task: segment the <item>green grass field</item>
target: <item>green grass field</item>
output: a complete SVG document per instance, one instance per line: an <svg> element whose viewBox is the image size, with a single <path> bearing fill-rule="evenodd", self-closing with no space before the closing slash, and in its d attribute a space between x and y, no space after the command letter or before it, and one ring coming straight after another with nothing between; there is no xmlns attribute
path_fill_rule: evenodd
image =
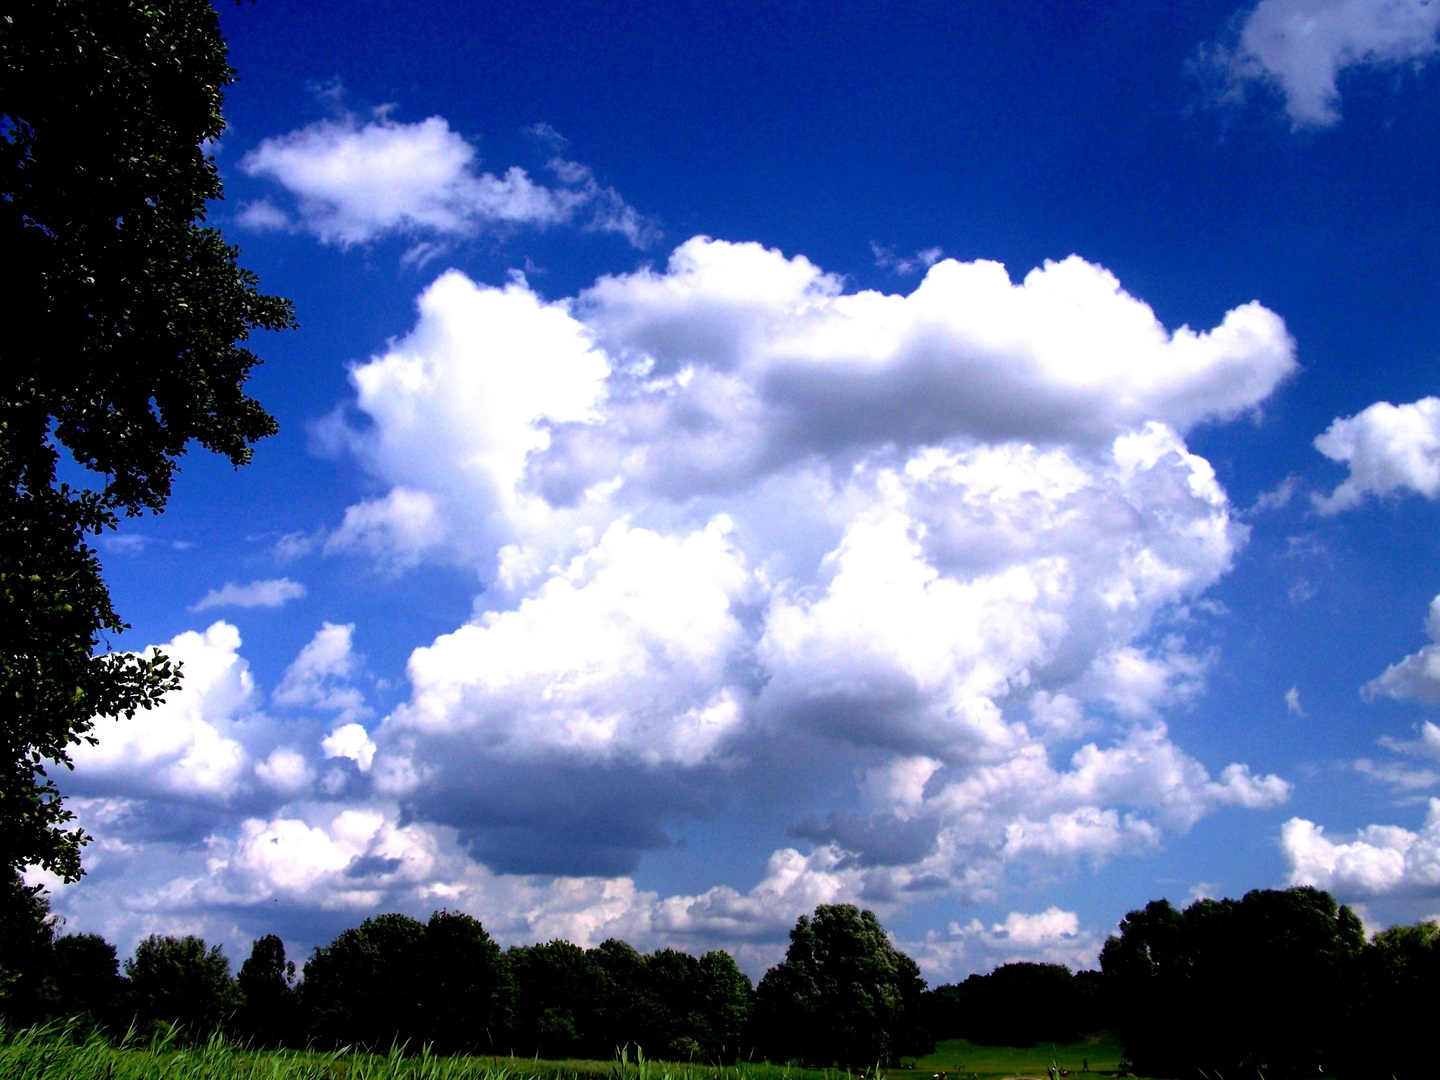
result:
<svg viewBox="0 0 1440 1080"><path fill-rule="evenodd" d="M219 1039L192 1049L167 1045L114 1047L101 1039L64 1038L52 1028L17 1032L0 1030L0 1076L8 1080L858 1080L843 1070L817 1070L761 1064L744 1064L729 1068L628 1059L621 1061L547 1061L526 1058L337 1053L298 1051L248 1051ZM885 1080L930 1080L931 1074L945 1072L950 1080L997 1080L1008 1077L1048 1078L1047 1068L1053 1063L1070 1071L1072 1080L1081 1080L1082 1059L1088 1059L1091 1072L1113 1072L1121 1058L1119 1044L1107 1034L1066 1045L1045 1044L1030 1048L989 1047L958 1040L942 1041L934 1054L913 1061L911 1068L884 1070Z"/></svg>
<svg viewBox="0 0 1440 1080"><path fill-rule="evenodd" d="M462 1056L439 1057L422 1054L319 1053L304 1051L248 1051L218 1039L205 1046L186 1048L166 1045L114 1047L98 1037L85 1040L61 1037L53 1028L18 1032L0 1031L0 1076L7 1080L855 1080L842 1070L816 1070L760 1064L721 1067L648 1061L631 1056L615 1061L559 1061L493 1056L476 1057Z"/></svg>
<svg viewBox="0 0 1440 1080"><path fill-rule="evenodd" d="M914 1061L914 1073L923 1078L943 1071L953 1080L970 1076L1047 1078L1050 1065L1069 1070L1072 1078L1082 1076L1083 1063L1088 1060L1090 1072L1114 1072L1123 1058L1120 1045L1111 1033L1106 1032L1069 1044L1041 1044L1028 1048L985 1046L962 1040L947 1040L939 1043L934 1053Z"/></svg>

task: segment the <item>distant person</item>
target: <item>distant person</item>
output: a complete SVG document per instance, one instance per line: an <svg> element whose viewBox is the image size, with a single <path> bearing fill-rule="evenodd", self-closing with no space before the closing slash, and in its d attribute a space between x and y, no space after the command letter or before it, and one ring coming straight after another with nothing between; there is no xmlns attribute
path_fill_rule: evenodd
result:
<svg viewBox="0 0 1440 1080"><path fill-rule="evenodd" d="M1082 1058L1082 1072L1089 1072L1088 1062L1088 1058Z"/></svg>

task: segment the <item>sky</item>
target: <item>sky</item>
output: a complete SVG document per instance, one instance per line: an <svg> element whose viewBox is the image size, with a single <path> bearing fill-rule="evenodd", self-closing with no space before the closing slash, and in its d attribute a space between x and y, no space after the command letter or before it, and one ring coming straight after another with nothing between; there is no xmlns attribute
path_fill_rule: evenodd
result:
<svg viewBox="0 0 1440 1080"><path fill-rule="evenodd" d="M406 3L263 2L220 9L238 81L214 155L227 189L211 215L267 290L294 299L300 329L261 337L251 391L281 423L243 469L194 451L162 516L128 520L98 545L126 632L109 644L181 660L185 685L156 711L98 723L61 785L92 841L79 884L48 883L66 931L99 931L126 950L147 933L198 933L242 959L253 937L276 931L297 958L376 912L469 911L503 944L621 937L641 948L728 949L753 977L780 958L794 919L824 902L869 906L935 985L1015 959L1089 966L1128 909L1302 883L1327 888L1376 928L1440 913L1440 306L1440 5L1414 0L1151 3Z"/></svg>

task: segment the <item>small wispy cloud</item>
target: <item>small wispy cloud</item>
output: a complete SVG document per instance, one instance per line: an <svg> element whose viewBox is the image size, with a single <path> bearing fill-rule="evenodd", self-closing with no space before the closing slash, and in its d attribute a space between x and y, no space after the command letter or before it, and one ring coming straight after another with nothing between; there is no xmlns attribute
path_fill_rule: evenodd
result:
<svg viewBox="0 0 1440 1080"><path fill-rule="evenodd" d="M930 268L944 256L943 249L938 246L924 249L909 257L898 256L894 250L873 241L871 247L876 266L885 269L889 269L902 276L908 276Z"/></svg>
<svg viewBox="0 0 1440 1080"><path fill-rule="evenodd" d="M323 243L344 247L367 243L385 235L449 238L473 236L487 227L577 225L585 230L620 234L639 249L660 237L654 224L625 202L614 188L600 184L589 167L555 155L546 165L558 182L549 185L534 179L525 169L514 165L500 174L479 170L476 149L440 115L410 124L392 120L389 105L365 121L351 112L319 121L284 135L265 139L242 159L241 167L248 175L275 181L295 200L290 211L267 199L251 203L240 216L243 223L255 229L294 229L310 232ZM553 129L541 124L534 129L558 154L564 140Z"/></svg>
<svg viewBox="0 0 1440 1080"><path fill-rule="evenodd" d="M255 580L247 585L228 583L219 589L212 589L198 602L190 608L193 613L213 608L229 606L245 608L278 608L290 601L303 598L307 593L305 586L288 578Z"/></svg>
<svg viewBox="0 0 1440 1080"><path fill-rule="evenodd" d="M1252 85L1270 86L1282 95L1286 112L1294 128L1324 128L1340 121L1338 75L1346 68L1423 63L1440 53L1440 5L1430 0L1262 0L1240 20L1234 39L1202 48L1197 71L1220 78L1216 97L1222 101L1240 101Z"/></svg>
<svg viewBox="0 0 1440 1080"><path fill-rule="evenodd" d="M1301 703L1299 691L1297 686L1292 685L1286 692L1284 696L1287 712L1291 715L1303 718L1307 715Z"/></svg>

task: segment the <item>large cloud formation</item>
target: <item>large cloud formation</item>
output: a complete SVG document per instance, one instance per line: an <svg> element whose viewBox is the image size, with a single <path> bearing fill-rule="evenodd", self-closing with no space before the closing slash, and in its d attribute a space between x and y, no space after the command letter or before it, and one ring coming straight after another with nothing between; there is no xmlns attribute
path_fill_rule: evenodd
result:
<svg viewBox="0 0 1440 1080"><path fill-rule="evenodd" d="M571 300L545 301L520 278L494 288L449 271L422 293L416 328L351 373L360 425L336 416L327 426L388 491L347 511L325 548L362 554L392 573L431 559L475 568L486 584L471 620L412 653L409 699L375 723L351 691L348 630L325 625L271 699L277 708L329 710L333 731L315 722L301 763L275 758L270 774L291 776L295 791L213 833L207 866L191 866L163 902L178 911L283 899L297 910L358 910L370 903L465 905L503 932L761 947L816 903L846 898L892 911L925 896L994 901L1013 878L1150 850L1220 807L1269 808L1287 799L1289 784L1232 762L1215 774L1172 742L1163 716L1201 692L1211 656L1187 641L1194 601L1228 570L1246 535L1208 463L1187 449L1186 432L1254 410L1297 366L1282 320L1256 303L1240 305L1211 330L1167 329L1105 270L1074 256L1013 281L998 263L938 261L908 296L852 291L802 257L698 237L677 248L666 267L605 278ZM660 898L625 876L687 823L740 800L761 800L789 819L796 845L775 851L759 883ZM1060 909L955 933L926 947L935 967L1015 948L1056 956L1093 952L1094 938Z"/></svg>

